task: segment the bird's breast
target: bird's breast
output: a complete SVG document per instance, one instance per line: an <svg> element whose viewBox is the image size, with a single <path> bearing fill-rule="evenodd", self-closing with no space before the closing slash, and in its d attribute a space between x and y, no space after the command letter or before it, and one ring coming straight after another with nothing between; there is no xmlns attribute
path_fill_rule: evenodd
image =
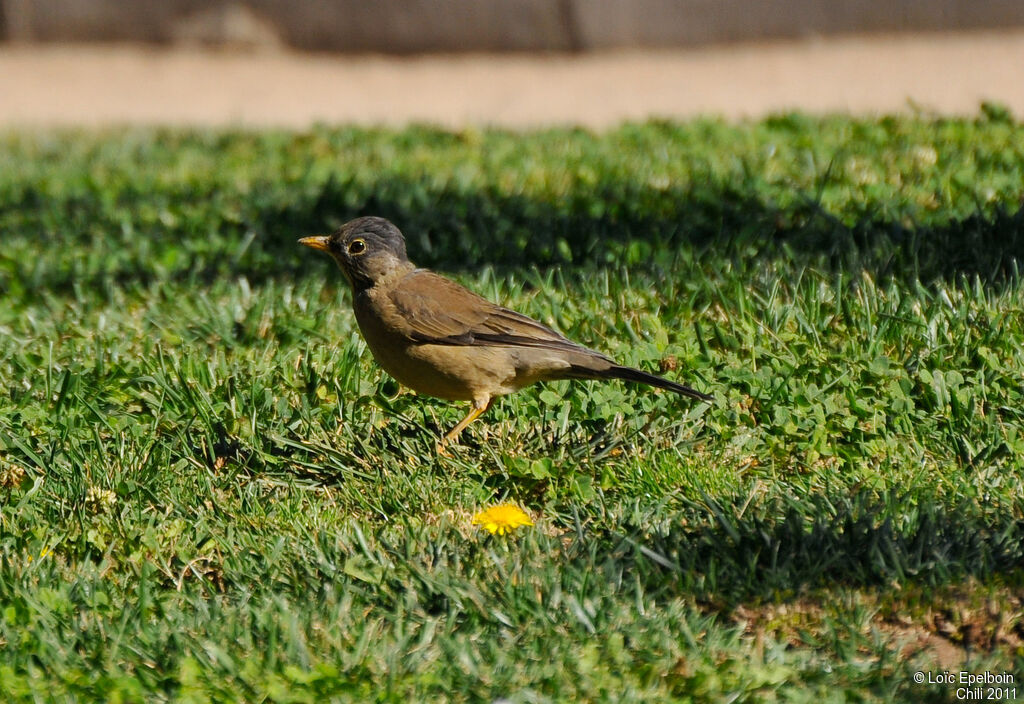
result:
<svg viewBox="0 0 1024 704"><path fill-rule="evenodd" d="M371 290L356 295L354 303L354 314L366 343L378 364L401 384L423 394L450 400L470 400L510 392L506 382L514 372L506 351L494 348L416 343L410 340L400 314L384 295L374 295Z"/></svg>

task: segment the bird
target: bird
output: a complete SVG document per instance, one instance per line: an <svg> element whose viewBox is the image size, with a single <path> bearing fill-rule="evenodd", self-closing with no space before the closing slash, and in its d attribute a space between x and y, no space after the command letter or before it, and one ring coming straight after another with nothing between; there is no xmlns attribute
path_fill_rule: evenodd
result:
<svg viewBox="0 0 1024 704"><path fill-rule="evenodd" d="M439 452L491 406L495 399L537 382L565 379L619 379L664 389L707 403L713 396L653 374L616 363L612 358L572 341L539 321L483 298L450 279L414 264L408 258L404 236L394 224L383 217L363 216L347 222L331 234L302 237L298 243L329 254L339 266L352 290L352 304L356 322L375 360L394 380L418 393L453 401L471 401L470 412L437 443Z"/></svg>

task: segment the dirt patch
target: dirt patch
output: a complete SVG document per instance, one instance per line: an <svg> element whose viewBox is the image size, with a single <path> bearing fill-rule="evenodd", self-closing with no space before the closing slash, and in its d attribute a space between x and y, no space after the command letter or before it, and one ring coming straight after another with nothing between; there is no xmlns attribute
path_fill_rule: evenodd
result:
<svg viewBox="0 0 1024 704"><path fill-rule="evenodd" d="M902 659L920 658L943 669L953 669L963 665L972 654L1014 653L1024 649L1024 606L1021 595L1008 588L984 586L971 581L963 585L928 591L907 588L892 592L860 591L807 596L778 604L740 605L732 611L731 618L757 641L767 637L799 647L807 647L809 636L813 639L828 632L830 622L849 622L852 614L866 614L862 624L863 635L881 634Z"/></svg>
<svg viewBox="0 0 1024 704"><path fill-rule="evenodd" d="M681 118L710 114L736 119L795 109L813 112L893 113L918 110L974 115L983 99L1002 103L1018 116L1024 115L1024 30L999 33L943 34L833 38L766 44L734 45L688 50L541 55L533 54L423 56L410 58L320 55L278 51L242 53L180 48L159 49L128 46L0 45L0 126L100 126L136 124L305 128L316 122L402 125L412 121L455 127L488 124L519 128L571 123L596 128L652 117Z"/></svg>

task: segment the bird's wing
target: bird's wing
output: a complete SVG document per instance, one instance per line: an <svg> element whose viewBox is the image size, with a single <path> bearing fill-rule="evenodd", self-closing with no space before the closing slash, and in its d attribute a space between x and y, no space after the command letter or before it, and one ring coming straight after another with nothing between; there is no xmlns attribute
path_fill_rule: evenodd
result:
<svg viewBox="0 0 1024 704"><path fill-rule="evenodd" d="M405 276L389 293L389 298L407 325L406 334L414 342L462 346L496 345L541 348L604 356L575 343L543 324L526 316L488 301L450 280L426 270L417 270Z"/></svg>

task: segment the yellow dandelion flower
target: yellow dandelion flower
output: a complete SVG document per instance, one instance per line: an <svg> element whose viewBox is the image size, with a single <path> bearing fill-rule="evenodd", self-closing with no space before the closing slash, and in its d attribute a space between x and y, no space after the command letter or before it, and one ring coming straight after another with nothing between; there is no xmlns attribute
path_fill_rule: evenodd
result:
<svg viewBox="0 0 1024 704"><path fill-rule="evenodd" d="M27 562L31 563L35 559L41 560L47 557L51 554L51 549L48 547L44 547L39 554L38 558L34 558L34 556L30 554L27 557Z"/></svg>
<svg viewBox="0 0 1024 704"><path fill-rule="evenodd" d="M532 526L533 522L527 513L513 503L506 503L491 507L477 513L472 519L472 524L480 526L492 534L503 535L511 532L521 526Z"/></svg>

